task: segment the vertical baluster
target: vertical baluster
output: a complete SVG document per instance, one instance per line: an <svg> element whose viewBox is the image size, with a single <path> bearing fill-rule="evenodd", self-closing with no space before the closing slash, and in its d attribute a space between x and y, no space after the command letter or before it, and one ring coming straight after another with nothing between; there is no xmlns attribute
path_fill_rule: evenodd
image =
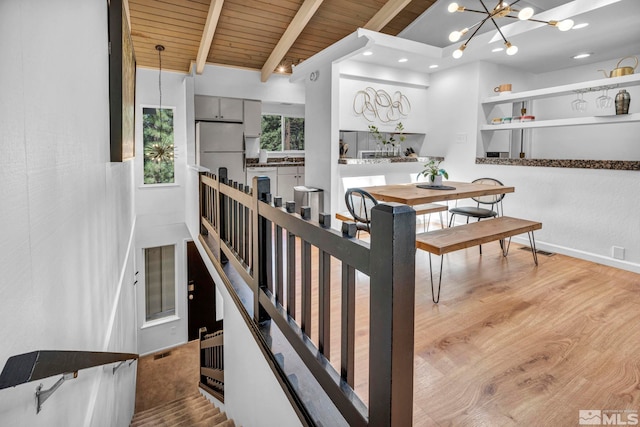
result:
<svg viewBox="0 0 640 427"><path fill-rule="evenodd" d="M275 261L276 275L275 279L276 287L276 300L282 305L284 305L283 275L283 228L276 224L275 231L275 244L276 250Z"/></svg>
<svg viewBox="0 0 640 427"><path fill-rule="evenodd" d="M266 288L273 294L274 290L273 277L273 262L274 258L273 243L273 225L271 221L265 220L266 236L265 235L266 255Z"/></svg>
<svg viewBox="0 0 640 427"><path fill-rule="evenodd" d="M270 197L270 181L268 177L260 176L253 180L256 184L255 192L252 203L253 211L252 219L254 232L253 253L254 263L258 266L254 271L252 287L254 295L254 321L259 322L271 319L259 302L260 289L267 286L268 276L268 270L272 268L271 264L267 264L267 253L271 251L270 239L271 229L271 223L267 219L260 215L260 208L261 202L266 202Z"/></svg>
<svg viewBox="0 0 640 427"><path fill-rule="evenodd" d="M238 250L237 252L242 260L244 261L244 241L245 243L244 234L245 236L244 229L244 205L239 203L238 212ZM239 188L240 191L244 192L244 186L240 183Z"/></svg>
<svg viewBox="0 0 640 427"><path fill-rule="evenodd" d="M287 312L294 320L296 317L296 238L293 233L287 232Z"/></svg>
<svg viewBox="0 0 640 427"><path fill-rule="evenodd" d="M331 258L330 254L321 250L319 252L319 339L319 350L328 360L330 357L330 313L331 309L330 305L331 297Z"/></svg>
<svg viewBox="0 0 640 427"><path fill-rule="evenodd" d="M341 282L342 286L341 309L341 377L352 387L354 387L354 376L355 354L354 346L355 338L355 269L344 262L342 264L342 277Z"/></svg>
<svg viewBox="0 0 640 427"><path fill-rule="evenodd" d="M222 263L229 261L226 256L222 251L222 242L227 241L228 205L227 197L220 190L222 185L225 185L227 180L227 169L223 167L224 168L219 168L218 182L213 196L217 198L219 203L218 209L213 213L216 215L217 219L218 228L217 228L219 240L218 243L219 258Z"/></svg>
<svg viewBox="0 0 640 427"><path fill-rule="evenodd" d="M232 224L231 233L231 246L237 254L238 251L238 206L239 204L235 198L233 198ZM233 188L236 189L238 188L238 182L233 182Z"/></svg>
<svg viewBox="0 0 640 427"><path fill-rule="evenodd" d="M243 259L245 260L245 264L250 267L249 258L250 260L250 249L251 235L249 231L250 227L250 210L248 206L243 206L244 214L244 236L243 234L244 248ZM247 185L245 188L245 193L249 194L250 187Z"/></svg>
<svg viewBox="0 0 640 427"><path fill-rule="evenodd" d="M307 336L311 336L311 244L301 239L301 300L302 310L301 329Z"/></svg>

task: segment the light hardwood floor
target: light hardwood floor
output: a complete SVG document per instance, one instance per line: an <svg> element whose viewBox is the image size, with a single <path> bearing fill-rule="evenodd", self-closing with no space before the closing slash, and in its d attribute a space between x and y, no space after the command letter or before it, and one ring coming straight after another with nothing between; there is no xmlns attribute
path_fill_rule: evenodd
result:
<svg viewBox="0 0 640 427"><path fill-rule="evenodd" d="M534 265L531 254L513 243L508 258L503 257L499 246L497 242L483 245L483 256L479 255L477 247L447 254L444 262L443 285L440 304L431 302L427 253L419 250L416 255L415 351L414 380L414 426L578 426L580 410L640 410L640 275L557 254L550 256L539 255L539 267ZM367 380L368 338L368 278L358 274L357 292L356 357L355 390L365 403L368 399ZM339 372L339 283L332 279L332 313L331 362ZM339 277L339 262L333 259L332 278ZM311 337L317 343L317 323L313 323ZM317 308L317 291L312 305Z"/></svg>

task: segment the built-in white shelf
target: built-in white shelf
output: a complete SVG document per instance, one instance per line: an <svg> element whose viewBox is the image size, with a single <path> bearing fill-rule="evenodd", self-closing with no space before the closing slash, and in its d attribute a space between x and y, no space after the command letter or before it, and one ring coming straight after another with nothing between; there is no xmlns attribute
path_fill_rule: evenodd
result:
<svg viewBox="0 0 640 427"><path fill-rule="evenodd" d="M614 88L622 88L631 86L640 85L640 74L632 74L625 76L599 79L577 83L533 90L488 97L481 100L482 105L493 105L539 99L570 94L573 94L578 91L594 91L606 86Z"/></svg>
<svg viewBox="0 0 640 427"><path fill-rule="evenodd" d="M541 128L569 126L588 125L619 123L640 122L640 113L633 113L633 114L598 116L592 116L573 118L542 120L535 120L527 122L520 122L492 125L494 124L487 124L479 126L481 131L487 131L510 130L518 129Z"/></svg>

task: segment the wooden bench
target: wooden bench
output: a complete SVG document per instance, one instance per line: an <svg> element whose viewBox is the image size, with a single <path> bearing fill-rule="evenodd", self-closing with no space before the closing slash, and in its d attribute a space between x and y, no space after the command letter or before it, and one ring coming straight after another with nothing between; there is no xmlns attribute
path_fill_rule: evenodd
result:
<svg viewBox="0 0 640 427"><path fill-rule="evenodd" d="M480 245L493 241L500 240L503 252L503 256L507 257L509 248L511 236L528 233L535 265L538 264L533 231L542 228L542 223L523 219L502 216L500 217L429 232L416 234L416 248L429 252L429 256L432 296L434 303L438 303L439 299L442 276L443 255L454 251ZM435 295L431 265L431 254L441 256L440 276L437 293ZM508 238L508 242L503 241Z"/></svg>
<svg viewBox="0 0 640 427"><path fill-rule="evenodd" d="M433 213L447 211L448 207L444 205L433 203L424 204L413 206L414 210L416 210L416 216L420 215L424 215ZM348 211L344 212L339 212L335 214L336 219L343 221L354 221L354 219ZM442 216L440 219L442 224Z"/></svg>

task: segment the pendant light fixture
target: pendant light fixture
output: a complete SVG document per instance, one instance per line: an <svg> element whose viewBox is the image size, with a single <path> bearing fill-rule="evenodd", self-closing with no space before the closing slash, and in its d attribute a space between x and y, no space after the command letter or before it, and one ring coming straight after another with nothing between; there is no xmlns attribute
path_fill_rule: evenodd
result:
<svg viewBox="0 0 640 427"><path fill-rule="evenodd" d="M156 163L164 162L173 160L174 154L174 149L172 141L166 141L165 130L164 115L162 109L162 53L166 48L162 45L156 45L155 48L158 52L159 70L158 78L159 100L159 107L156 111L158 127L158 138L156 142L145 148L145 156Z"/></svg>
<svg viewBox="0 0 640 427"><path fill-rule="evenodd" d="M451 3L448 7L449 13L462 12L472 12L487 15L482 20L467 28L451 32L448 39L452 42L457 42L470 31L470 29L476 28L471 35L458 49L453 52L452 56L457 59L461 57L468 44L477 33L486 21L490 20L496 28L504 41L507 55L513 55L518 52L518 48L507 40L496 22L496 18L507 18L532 21L547 24L555 27L562 31L567 31L571 29L574 23L570 18L562 21L545 21L532 18L534 14L534 10L530 7L526 7L520 10L512 8L521 0L516 0L510 4L504 1L499 0L492 10L489 10L483 0L478 0L482 6L484 10L479 10L469 9L456 3Z"/></svg>

